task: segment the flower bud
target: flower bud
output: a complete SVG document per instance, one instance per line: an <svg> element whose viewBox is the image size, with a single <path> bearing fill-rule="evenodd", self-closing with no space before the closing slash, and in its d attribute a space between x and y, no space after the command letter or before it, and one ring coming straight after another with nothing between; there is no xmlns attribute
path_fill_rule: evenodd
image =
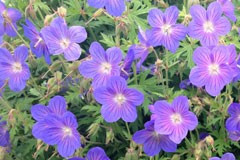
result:
<svg viewBox="0 0 240 160"><path fill-rule="evenodd" d="M112 130L111 128L110 130L106 132L106 142L104 143L109 144L109 142L112 142L114 138L114 134Z"/></svg>
<svg viewBox="0 0 240 160"><path fill-rule="evenodd" d="M136 151L130 148L129 150L128 148L128 151L125 156L124 160L138 160L139 159L138 155Z"/></svg>
<svg viewBox="0 0 240 160"><path fill-rule="evenodd" d="M59 16L63 18L66 17L67 13L67 12L66 8L62 7L59 7L57 10L58 17Z"/></svg>
<svg viewBox="0 0 240 160"><path fill-rule="evenodd" d="M46 15L44 21L44 26L48 26L51 22L53 18L54 15Z"/></svg>

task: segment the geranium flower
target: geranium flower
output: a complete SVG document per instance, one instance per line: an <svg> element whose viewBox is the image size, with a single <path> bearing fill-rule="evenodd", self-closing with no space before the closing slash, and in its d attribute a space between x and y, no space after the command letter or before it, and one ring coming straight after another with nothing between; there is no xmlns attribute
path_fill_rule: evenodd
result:
<svg viewBox="0 0 240 160"><path fill-rule="evenodd" d="M224 156L223 154L221 158L215 157L210 158L209 160L235 160L235 156L231 153L225 153Z"/></svg>
<svg viewBox="0 0 240 160"><path fill-rule="evenodd" d="M143 149L145 153L149 156L153 156L157 154L162 150L166 152L175 152L177 149L177 144L171 141L167 135L162 135L158 133L154 130L154 121L150 121L145 123L145 129L135 132L132 138L134 142L135 142L138 144L143 144Z"/></svg>
<svg viewBox="0 0 240 160"><path fill-rule="evenodd" d="M180 24L176 24L178 17L179 11L177 7L173 6L167 8L164 13L161 10L157 9L153 9L149 11L148 18L148 23L150 24L152 28L150 31L149 43L153 45L154 47L162 45L167 48L167 49L173 53L175 53L179 46L179 41L184 39L187 33L186 27L184 25Z"/></svg>
<svg viewBox="0 0 240 160"><path fill-rule="evenodd" d="M0 1L0 17L3 17L4 21L3 24L3 28L0 29L0 35L4 34L5 33L9 36L11 37L15 37L17 34L15 30L16 29L17 31L17 25L16 23L20 20L22 16L20 11L14 8L6 8L6 7L4 3ZM1 19L0 22L0 27L2 27L1 24Z"/></svg>
<svg viewBox="0 0 240 160"><path fill-rule="evenodd" d="M208 7L207 11L200 5L195 5L190 8L190 13L192 17L192 21L190 23L188 28L189 32L188 34L192 37L199 40L203 46L214 46L218 44L219 35L220 36L226 35L231 29L231 25L229 21L228 21L226 17L222 17L222 13L223 13L221 5L217 2L212 2Z"/></svg>
<svg viewBox="0 0 240 160"><path fill-rule="evenodd" d="M122 52L119 48L115 47L110 48L105 51L103 47L97 42L93 42L90 47L89 51L91 55L91 59L86 61L82 62L79 67L79 71L84 77L88 78L92 78L93 80L92 84L93 88L95 88L106 85L106 84L110 77L115 76L119 76L120 74L120 69L119 65L122 59Z"/></svg>
<svg viewBox="0 0 240 160"><path fill-rule="evenodd" d="M140 61L137 64L137 68L140 68L142 64L146 59L149 53L150 48L152 47L149 42L150 36L150 32L149 30L143 31L140 27L139 30L138 37L140 44L136 44L131 46L130 49L131 50L133 50L134 54L134 59L136 59Z"/></svg>
<svg viewBox="0 0 240 160"><path fill-rule="evenodd" d="M9 147L10 145L10 137L9 133L7 129L7 122L5 121L1 121L1 116L0 119L0 147Z"/></svg>
<svg viewBox="0 0 240 160"><path fill-rule="evenodd" d="M81 158L75 157L68 160L110 160L110 159L106 154L104 150L100 147L93 147L95 148L91 148L88 152L86 158Z"/></svg>
<svg viewBox="0 0 240 160"><path fill-rule="evenodd" d="M33 127L32 132L35 138L41 139L41 140L50 145L57 145L58 150L59 154L63 157L68 157L72 155L73 155L75 150L81 147L80 135L77 130L78 124L75 116L70 112L66 110L66 102L64 98L60 96L56 96L50 100L48 107L39 104L32 106L31 111L33 118L38 121L37 122Z"/></svg>
<svg viewBox="0 0 240 160"><path fill-rule="evenodd" d="M215 96L219 95L224 86L228 84L232 81L234 74L233 75L234 72L231 67L228 63L230 62L229 53L229 49L224 46L217 46L219 47L214 47L211 51L209 48L205 47L199 47L194 51L193 56L193 60L196 65L191 71L189 76L190 82L194 85L198 87L203 87L204 85L206 90L210 95Z"/></svg>
<svg viewBox="0 0 240 160"><path fill-rule="evenodd" d="M0 48L0 55L1 53L0 60L0 80L8 80L8 84L10 89L15 92L17 92L21 91L25 88L26 84L26 82L30 77L30 71L28 66L26 62L25 62L28 56L28 48L24 46L20 46L16 48L13 56L7 49L3 48Z"/></svg>
<svg viewBox="0 0 240 160"><path fill-rule="evenodd" d="M85 41L87 37L87 33L84 27L78 26L73 26L69 28L63 18L59 17L57 17L51 22L50 26L48 26L42 29L41 34L49 50L50 54L57 55L61 54L63 53L66 60L70 61L74 61L78 59L80 57L81 53L81 49L78 43Z"/></svg>
<svg viewBox="0 0 240 160"><path fill-rule="evenodd" d="M218 1L222 8L222 10L225 15L226 16L234 22L238 21L237 20L237 19L234 13L234 4L230 1L232 0L216 0Z"/></svg>
<svg viewBox="0 0 240 160"><path fill-rule="evenodd" d="M23 25L24 33L25 36L31 41L30 44L31 49L34 54L39 58L43 56L44 56L45 60L48 64L51 64L50 54L47 46L41 34L41 31L39 32L32 22L27 19L26 20L26 25Z"/></svg>
<svg viewBox="0 0 240 160"><path fill-rule="evenodd" d="M240 114L240 104L236 103L233 103L229 106L228 111L229 115L230 113L230 117L227 119L226 124L226 128L228 132L239 131L240 133L240 118L239 120Z"/></svg>
<svg viewBox="0 0 240 160"><path fill-rule="evenodd" d="M130 48L124 60L123 64L121 68L121 72L120 75L127 80L129 78L130 74L131 67L133 63L134 59L134 51L131 49Z"/></svg>
<svg viewBox="0 0 240 160"><path fill-rule="evenodd" d="M174 141L173 142L178 144L187 136L188 130L193 130L197 127L198 123L197 117L196 116L193 112L189 111L189 106L187 97L183 96L178 96L173 100L172 104L170 104L166 101L164 100L158 101L151 107L155 107L154 108L150 110L153 114L152 118L156 119L155 120L154 127L156 132L162 135L168 135L170 140Z"/></svg>
<svg viewBox="0 0 240 160"><path fill-rule="evenodd" d="M122 14L125 10L125 0L88 0L89 7L90 6L96 8L101 8L105 7L108 13L112 15L113 16L121 16Z"/></svg>
<svg viewBox="0 0 240 160"><path fill-rule="evenodd" d="M136 106L138 106L142 104L144 100L144 96L142 93L135 89L131 89L127 87L127 83L125 79L119 76L113 76L107 82L106 86L101 87L97 88L94 92L94 96L95 100L101 104L102 104L101 113L106 122L115 122L119 120L121 118L126 122L132 122L136 120L137 116L137 111Z"/></svg>

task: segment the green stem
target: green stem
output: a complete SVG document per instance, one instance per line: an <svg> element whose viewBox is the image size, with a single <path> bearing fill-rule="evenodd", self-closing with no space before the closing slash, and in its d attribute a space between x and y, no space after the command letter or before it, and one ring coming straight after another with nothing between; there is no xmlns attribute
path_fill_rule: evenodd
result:
<svg viewBox="0 0 240 160"><path fill-rule="evenodd" d="M125 122L126 127L128 132L129 138L130 140L131 138L131 133L127 122Z"/></svg>
<svg viewBox="0 0 240 160"><path fill-rule="evenodd" d="M10 111L12 108L7 101L4 100L3 97L0 97L0 100L4 107L5 107Z"/></svg>
<svg viewBox="0 0 240 160"><path fill-rule="evenodd" d="M136 63L133 64L133 68L134 80L135 84L138 84L137 77Z"/></svg>
<svg viewBox="0 0 240 160"><path fill-rule="evenodd" d="M95 41L97 41L97 39L92 29L89 25L88 23L87 26L87 27L89 31L91 36L92 36ZM83 14L82 14L84 21L88 21L86 16Z"/></svg>
<svg viewBox="0 0 240 160"><path fill-rule="evenodd" d="M10 22L9 22L14 31L16 32L18 36L27 47L30 48L29 44L28 44L17 30L14 25Z"/></svg>
<svg viewBox="0 0 240 160"><path fill-rule="evenodd" d="M118 22L116 22L115 25L115 31L116 37L115 42L116 40L116 46L119 47L120 47L120 31L118 26Z"/></svg>

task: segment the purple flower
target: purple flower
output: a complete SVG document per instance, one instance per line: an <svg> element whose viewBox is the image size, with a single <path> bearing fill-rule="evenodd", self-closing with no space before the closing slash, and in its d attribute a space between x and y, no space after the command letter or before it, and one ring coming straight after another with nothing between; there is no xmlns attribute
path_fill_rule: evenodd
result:
<svg viewBox="0 0 240 160"><path fill-rule="evenodd" d="M189 106L187 97L183 96L178 96L173 100L172 104L170 104L166 101L165 100L157 101L154 105L154 109L150 111L152 112L155 118L155 122L154 127L156 132L162 135L169 135L170 140L174 141L173 142L178 144L187 136L188 130L193 130L197 127L198 123L197 117L196 116L193 112L189 111Z"/></svg>
<svg viewBox="0 0 240 160"><path fill-rule="evenodd" d="M138 63L137 62L137 67L140 68L142 64L146 59L152 46L149 43L150 36L150 32L148 29L145 33L140 27L139 29L138 38L140 42L140 44L134 45L133 44L130 48L130 50L133 50L135 59L140 59Z"/></svg>
<svg viewBox="0 0 240 160"><path fill-rule="evenodd" d="M48 115L52 115L62 117L67 111L66 106L66 102L64 98L60 96L56 96L50 100L48 106L45 106L41 104L39 104L32 106L31 111L32 117L37 121L38 121L33 127L32 132L35 138L42 139L43 139L44 135L43 134L44 129L48 126L43 127L44 124L43 121Z"/></svg>
<svg viewBox="0 0 240 160"><path fill-rule="evenodd" d="M239 141L240 139L240 131L231 131L233 132L228 132L228 134L229 138L233 141Z"/></svg>
<svg viewBox="0 0 240 160"><path fill-rule="evenodd" d="M0 81L0 99L2 95L4 91L4 89L5 81L1 80Z"/></svg>
<svg viewBox="0 0 240 160"><path fill-rule="evenodd" d="M234 75L231 66L228 64L230 61L228 48L224 46L216 46L218 47L214 47L211 51L209 48L205 47L199 47L194 51L193 56L193 60L196 65L191 71L189 76L190 82L194 85L198 87L203 87L204 85L206 90L210 95L215 96L219 95L224 86L228 84L232 81Z"/></svg>
<svg viewBox="0 0 240 160"><path fill-rule="evenodd" d="M84 28L80 26L73 26L69 28L68 27L64 19L59 17L57 17L52 21L51 25L46 27L42 29L41 34L43 37L48 48L50 53L54 55L58 55L63 53L66 60L70 61L74 61L78 59L80 57L81 53L81 49L78 43L80 43L86 40L87 36L87 32L86 32L85 28Z"/></svg>
<svg viewBox="0 0 240 160"><path fill-rule="evenodd" d="M57 147L59 154L63 157L68 157L73 155L76 149L80 148L81 146L80 135L77 130L78 124L75 116L70 112L66 112L61 118L57 116L52 115L45 117L47 118L43 121L44 125L42 126L49 126L44 129L43 134L44 136L42 140L46 143L50 145L57 145Z"/></svg>
<svg viewBox="0 0 240 160"><path fill-rule="evenodd" d="M240 117L239 119L240 115L240 104L236 103L232 103L229 107L228 110L229 115L230 113L230 117L227 119L226 124L226 128L228 132L233 132L235 131L240 132Z"/></svg>
<svg viewBox="0 0 240 160"><path fill-rule="evenodd" d="M186 80L181 81L179 85L179 88L183 89L187 89L191 84L190 80L188 79L184 79Z"/></svg>
<svg viewBox="0 0 240 160"><path fill-rule="evenodd" d="M230 1L232 0L216 0L218 1L222 8L222 10L225 15L226 16L234 22L238 21L237 20L237 19L234 13L234 6L232 2Z"/></svg>
<svg viewBox="0 0 240 160"><path fill-rule="evenodd" d="M132 122L136 120L137 116L137 111L136 106L138 106L142 104L144 100L144 95L136 89L132 89L127 87L127 83L125 79L119 76L114 76L109 79L109 80L105 86L97 88L94 92L94 96L95 100L101 104L102 104L101 113L106 122L115 122L119 120L121 118L126 122Z"/></svg>
<svg viewBox="0 0 240 160"><path fill-rule="evenodd" d="M26 25L23 25L24 33L25 36L31 41L30 44L31 49L34 54L39 58L43 56L45 57L45 61L49 64L51 64L50 54L47 46L41 34L41 31L39 32L32 22L27 19L26 20Z"/></svg>
<svg viewBox="0 0 240 160"><path fill-rule="evenodd" d="M134 60L134 51L131 49L130 48L124 60L123 64L121 68L121 72L120 75L127 80L130 74L131 67Z"/></svg>
<svg viewBox="0 0 240 160"><path fill-rule="evenodd" d="M9 147L10 145L10 137L9 133L7 129L7 122L5 121L1 121L1 116L0 119L0 147Z"/></svg>
<svg viewBox="0 0 240 160"><path fill-rule="evenodd" d="M229 21L228 21L226 17L221 17L223 12L222 13L222 8L220 4L217 2L212 2L208 7L207 11L201 6L199 5L195 5L190 8L190 13L192 17L192 21L189 25L189 35L194 38L200 40L201 44L204 46L213 46L218 44L218 37L221 36L226 35L231 29L231 25Z"/></svg>
<svg viewBox="0 0 240 160"><path fill-rule="evenodd" d="M88 0L89 7L90 6L96 8L101 8L105 7L108 13L112 15L113 16L121 16L122 14L125 10L125 4L124 0Z"/></svg>
<svg viewBox="0 0 240 160"><path fill-rule="evenodd" d="M229 55L229 59L227 63L231 68L233 72L232 73L234 78L238 76L240 72L240 68L239 68L236 60L237 54L236 48L235 45L231 44L233 45L230 45L226 46L228 50L227 54Z"/></svg>
<svg viewBox="0 0 240 160"><path fill-rule="evenodd" d="M79 67L79 71L84 77L88 78L92 78L93 80L92 84L93 88L96 88L101 86L105 86L110 77L115 76L119 76L120 74L120 70L119 63L121 62L122 58L122 52L119 48L115 47L110 48L105 52L104 48L97 42L93 42L90 47L89 51L91 55L91 60L88 60L81 63Z"/></svg>
<svg viewBox="0 0 240 160"><path fill-rule="evenodd" d="M75 150L81 147L80 135L77 130L78 124L75 116L70 112L66 110L66 102L64 98L60 96L56 96L50 100L48 107L46 107L40 104L32 106L31 111L33 118L38 121L37 122L33 127L32 134L33 132L34 138L35 137L42 140L46 143L50 145L57 145L59 154L64 157L68 157L74 154Z"/></svg>
<svg viewBox="0 0 240 160"><path fill-rule="evenodd" d="M184 39L187 33L186 27L184 25L180 24L176 24L178 17L179 11L177 7L173 6L167 8L164 14L160 9L151 9L148 15L148 22L151 26L152 28L150 31L151 37L150 35L149 41L154 47L157 46L163 45L165 47L173 53L175 53L179 46L179 41Z"/></svg>
<svg viewBox="0 0 240 160"><path fill-rule="evenodd" d="M16 48L14 52L14 55L11 55L11 54L8 50L4 48L0 48L0 55L1 53L0 60L0 71L1 77L0 75L0 80L8 80L8 83L11 90L17 92L21 91L25 88L26 84L26 82L30 77L30 71L28 66L26 62L25 62L28 56L28 51L27 47L23 46L20 46Z"/></svg>
<svg viewBox="0 0 240 160"><path fill-rule="evenodd" d="M3 16L4 22L3 29L2 27L1 20L2 22L1 17L0 19L0 27L1 27L0 31L0 35L4 34L5 32L8 36L13 37L15 37L17 34L14 29L14 27L17 31L17 26L16 22L20 20L22 16L20 11L14 8L6 8L6 7L4 3L0 1L0 17Z"/></svg>
<svg viewBox="0 0 240 160"><path fill-rule="evenodd" d="M91 148L88 152L86 158L79 158L77 157L69 159L70 160L110 160L110 159L106 154L102 148L98 147L93 147L95 148Z"/></svg>
<svg viewBox="0 0 240 160"><path fill-rule="evenodd" d="M145 123L145 129L138 131L133 135L133 141L134 141L139 144L143 144L143 149L145 153L149 156L153 156L157 154L162 150L166 152L175 152L177 148L177 144L171 141L167 135L162 135L158 133L154 130L154 121L150 121Z"/></svg>
<svg viewBox="0 0 240 160"><path fill-rule="evenodd" d="M235 156L231 153L226 153L221 157L223 158L213 157L208 160L235 160Z"/></svg>

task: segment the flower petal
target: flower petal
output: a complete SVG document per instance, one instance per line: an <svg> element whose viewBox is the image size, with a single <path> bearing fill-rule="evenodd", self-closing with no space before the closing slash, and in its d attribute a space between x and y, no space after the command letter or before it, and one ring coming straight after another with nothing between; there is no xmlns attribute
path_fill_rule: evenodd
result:
<svg viewBox="0 0 240 160"><path fill-rule="evenodd" d="M191 131L192 130L193 130L197 127L198 123L198 120L196 116L193 112L188 111L186 112L182 115L184 120L183 121L185 122L183 122L187 128L187 129Z"/></svg>
<svg viewBox="0 0 240 160"><path fill-rule="evenodd" d="M123 54L120 48L116 47L112 47L112 48L107 49L106 54L107 54L107 58L108 62L112 63L113 64L119 64L123 57Z"/></svg>
<svg viewBox="0 0 240 160"><path fill-rule="evenodd" d="M194 22L198 24L201 24L207 19L206 12L205 8L200 5L193 5L190 9L190 13Z"/></svg>
<svg viewBox="0 0 240 160"><path fill-rule="evenodd" d="M225 35L229 33L231 29L231 25L227 18L223 17L222 17L216 21L214 25L215 25L215 30L216 34L221 36Z"/></svg>
<svg viewBox="0 0 240 160"><path fill-rule="evenodd" d="M185 112L189 110L189 106L188 99L186 96L179 96L175 98L172 103L172 106L175 112L181 113Z"/></svg>
<svg viewBox="0 0 240 160"><path fill-rule="evenodd" d="M148 22L152 27L159 28L164 24L164 15L162 11L158 9L153 9L149 11L147 19L148 19Z"/></svg>
<svg viewBox="0 0 240 160"><path fill-rule="evenodd" d="M70 61L74 61L80 58L81 53L81 49L79 45L75 43L71 43L73 44L70 44L68 48L64 50L64 56L66 60Z"/></svg>
<svg viewBox="0 0 240 160"><path fill-rule="evenodd" d="M105 87L99 87L95 89L93 95L94 93L94 97L97 102L101 104L107 104L112 103L113 95L114 97L113 93L112 93Z"/></svg>
<svg viewBox="0 0 240 160"><path fill-rule="evenodd" d="M25 62L28 57L28 48L25 46L20 46L16 48L14 52L14 56L15 60L19 60L18 61L20 60L20 62Z"/></svg>
<svg viewBox="0 0 240 160"><path fill-rule="evenodd" d="M137 111L135 106L132 106L132 104L126 103L122 105L121 108L121 118L126 122L134 122L136 120L137 116Z"/></svg>
<svg viewBox="0 0 240 160"><path fill-rule="evenodd" d="M170 141L171 139L174 143L179 144L180 144L182 140L186 137L188 132L187 128L183 127L185 126L179 125L181 126L175 126L172 133L169 135Z"/></svg>
<svg viewBox="0 0 240 160"><path fill-rule="evenodd" d="M94 43L91 43L89 50L90 53L94 60L98 61L99 62L107 61L106 60L106 54L104 49L101 45L101 44L97 42L92 42Z"/></svg>
<svg viewBox="0 0 240 160"><path fill-rule="evenodd" d="M209 64L210 62L211 64L211 60L210 55L211 51L206 47L199 47L196 49L195 50L193 54L193 59L194 63L200 66L205 66Z"/></svg>
<svg viewBox="0 0 240 160"><path fill-rule="evenodd" d="M124 0L113 0L105 2L105 6L108 13L114 16L121 16L122 14L125 10L125 4Z"/></svg>
<svg viewBox="0 0 240 160"><path fill-rule="evenodd" d="M221 16L223 12L222 11L221 5L217 2L216 1L211 3L210 4L208 7L207 12L207 16L208 20L213 21L213 22L218 20Z"/></svg>
<svg viewBox="0 0 240 160"><path fill-rule="evenodd" d="M87 33L84 27L78 26L73 26L69 28L70 37L71 41L76 43L80 43L86 40L87 36Z"/></svg>
<svg viewBox="0 0 240 160"><path fill-rule="evenodd" d="M34 104L31 108L31 112L32 116L35 120L40 121L44 120L47 115L51 112L49 108L43 105L39 104L35 105Z"/></svg>
<svg viewBox="0 0 240 160"><path fill-rule="evenodd" d="M79 69L80 75L81 73L84 77L88 78L92 78L96 76L98 68L99 68L99 64L95 61L91 60L87 60L87 61L82 62L80 65L78 69Z"/></svg>
<svg viewBox="0 0 240 160"><path fill-rule="evenodd" d="M178 8L175 6L171 6L166 9L164 14L166 22L169 24L173 24L171 25L175 24L178 18L179 12Z"/></svg>
<svg viewBox="0 0 240 160"><path fill-rule="evenodd" d="M142 104L144 100L144 95L142 93L135 89L127 89L124 91L124 95L127 97L127 101L134 105L138 106Z"/></svg>
<svg viewBox="0 0 240 160"><path fill-rule="evenodd" d="M106 1L104 0L88 0L88 5L95 8L103 8L105 5Z"/></svg>
<svg viewBox="0 0 240 160"><path fill-rule="evenodd" d="M175 152L177 149L177 144L170 140L169 137L170 136L161 135L160 138L160 145L163 150L163 151L168 152Z"/></svg>
<svg viewBox="0 0 240 160"><path fill-rule="evenodd" d="M116 105L112 104L113 105L103 105L101 109L101 113L105 121L110 123L115 122L119 120L121 116L121 111Z"/></svg>
<svg viewBox="0 0 240 160"><path fill-rule="evenodd" d="M52 112L56 115L58 116L62 116L67 110L66 108L67 106L65 98L61 96L57 96L53 97L51 100L50 98L49 104L48 106L51 111Z"/></svg>

